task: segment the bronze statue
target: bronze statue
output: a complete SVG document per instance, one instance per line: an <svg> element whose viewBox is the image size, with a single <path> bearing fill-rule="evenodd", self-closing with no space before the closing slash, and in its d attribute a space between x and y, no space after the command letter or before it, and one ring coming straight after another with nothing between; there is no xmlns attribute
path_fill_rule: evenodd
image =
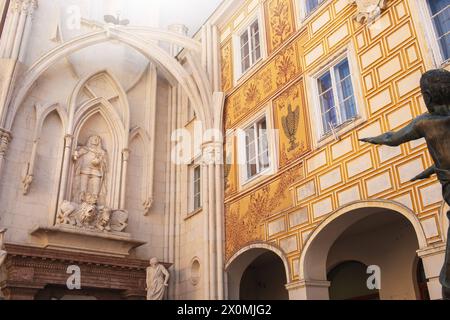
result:
<svg viewBox="0 0 450 320"><path fill-rule="evenodd" d="M443 188L443 197L446 203L450 205L450 72L443 69L439 69L426 72L421 79L421 89L426 106L429 112L417 117L408 125L397 132L389 132L376 137L360 139L361 141L379 145L398 146L407 142L420 139L425 138L430 153L434 161L434 165L415 177L412 181L426 179L436 174ZM443 298L449 301L450 297L450 228L447 239L446 255L444 265L440 277L440 281L443 287ZM450 220L450 211L447 214Z"/></svg>

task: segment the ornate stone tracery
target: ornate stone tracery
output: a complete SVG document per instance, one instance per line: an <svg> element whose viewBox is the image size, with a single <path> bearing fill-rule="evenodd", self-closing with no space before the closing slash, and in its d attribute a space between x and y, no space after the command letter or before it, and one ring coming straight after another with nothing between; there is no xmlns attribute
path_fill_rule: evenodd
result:
<svg viewBox="0 0 450 320"><path fill-rule="evenodd" d="M56 225L66 226L103 232L124 232L128 224L128 213L125 209L125 197L127 164L129 157L128 143L129 119L129 108L126 95L118 83L106 70L87 77L81 81L74 91L69 101L69 125L67 129L65 153L63 162L66 163L60 183L62 192L59 201ZM104 97L94 96L79 105L82 91L93 81L100 81L114 91L112 95L119 105L114 105Z"/></svg>

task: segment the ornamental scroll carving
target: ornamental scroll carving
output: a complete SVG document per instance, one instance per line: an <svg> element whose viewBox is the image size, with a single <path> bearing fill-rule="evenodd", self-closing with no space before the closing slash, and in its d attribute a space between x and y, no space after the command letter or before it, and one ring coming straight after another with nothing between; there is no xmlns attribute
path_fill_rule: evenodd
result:
<svg viewBox="0 0 450 320"><path fill-rule="evenodd" d="M366 22L371 23L375 21L381 14L382 10L386 8L386 0L350 0L351 3L357 5L357 14L355 18L357 22L362 23Z"/></svg>

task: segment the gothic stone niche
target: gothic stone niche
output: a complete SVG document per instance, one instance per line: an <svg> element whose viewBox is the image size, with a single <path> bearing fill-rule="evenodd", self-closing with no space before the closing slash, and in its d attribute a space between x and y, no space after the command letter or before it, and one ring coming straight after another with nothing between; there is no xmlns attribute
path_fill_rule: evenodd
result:
<svg viewBox="0 0 450 320"><path fill-rule="evenodd" d="M97 135L93 135L88 138L87 144L78 146L72 156L74 164L74 174L72 178L73 183L72 196L72 201L64 201L60 207L60 212L57 218L57 223L63 225L69 225L75 227L108 232L112 231L117 232L123 232L128 224L128 213L124 210L114 210L108 207L106 203L107 187L107 180L109 171L108 162L108 153L103 146L102 138Z"/></svg>

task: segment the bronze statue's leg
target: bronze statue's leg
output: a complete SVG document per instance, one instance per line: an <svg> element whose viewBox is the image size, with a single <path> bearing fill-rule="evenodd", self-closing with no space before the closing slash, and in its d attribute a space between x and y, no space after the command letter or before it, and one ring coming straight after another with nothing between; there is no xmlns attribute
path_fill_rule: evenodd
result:
<svg viewBox="0 0 450 320"><path fill-rule="evenodd" d="M448 229L447 238L446 251L444 265L441 272L440 278L440 282L443 287L442 291L443 299L446 300L450 300L450 240L450 228ZM450 211L448 213L447 211L447 216L450 220Z"/></svg>

